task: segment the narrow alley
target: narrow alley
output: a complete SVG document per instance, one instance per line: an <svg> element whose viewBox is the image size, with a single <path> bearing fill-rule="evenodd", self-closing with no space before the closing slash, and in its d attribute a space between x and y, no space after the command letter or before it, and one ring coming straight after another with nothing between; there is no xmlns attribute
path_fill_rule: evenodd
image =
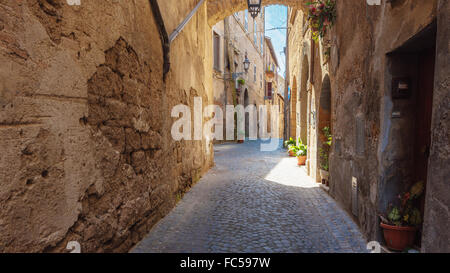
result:
<svg viewBox="0 0 450 273"><path fill-rule="evenodd" d="M283 148L273 152L260 152L260 141L253 141L242 144L224 144L215 146L216 157L215 161L216 165L186 194L173 211L160 221L150 232L132 251L138 253L203 253L207 252L222 253L238 252L257 253L294 253L365 252L366 242L357 226L347 214L321 188L308 177L302 167L298 167L296 158L289 158Z"/></svg>
<svg viewBox="0 0 450 273"><path fill-rule="evenodd" d="M366 253L368 242L372 253L450 253L450 45L450 0L182 0L89 1L85 0L0 0L0 253L213 253L294 253ZM273 150L266 152L262 141L273 141Z"/></svg>

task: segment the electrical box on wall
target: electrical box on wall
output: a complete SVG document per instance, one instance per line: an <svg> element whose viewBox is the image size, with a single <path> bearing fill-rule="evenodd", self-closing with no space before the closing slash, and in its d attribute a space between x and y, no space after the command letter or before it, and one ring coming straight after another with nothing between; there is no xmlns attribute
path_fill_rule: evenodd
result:
<svg viewBox="0 0 450 273"><path fill-rule="evenodd" d="M406 99L410 98L412 91L410 78L406 77L401 77L397 78L393 78L392 85L392 98L395 99Z"/></svg>
<svg viewBox="0 0 450 273"><path fill-rule="evenodd" d="M352 212L354 216L358 217L358 193L357 195L358 189L358 184L357 179L356 177L352 177Z"/></svg>

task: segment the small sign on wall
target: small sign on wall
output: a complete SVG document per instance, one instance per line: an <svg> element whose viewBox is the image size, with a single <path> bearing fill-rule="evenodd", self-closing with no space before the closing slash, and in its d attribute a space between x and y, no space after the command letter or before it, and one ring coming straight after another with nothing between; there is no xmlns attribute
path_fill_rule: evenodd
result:
<svg viewBox="0 0 450 273"><path fill-rule="evenodd" d="M357 192L358 186L357 179L356 177L352 177L352 212L357 218L358 216L358 205L357 203L358 199Z"/></svg>
<svg viewBox="0 0 450 273"><path fill-rule="evenodd" d="M406 99L410 98L412 92L411 91L411 83L410 78L404 77L401 77L397 78L393 78L392 85L392 98L395 99Z"/></svg>

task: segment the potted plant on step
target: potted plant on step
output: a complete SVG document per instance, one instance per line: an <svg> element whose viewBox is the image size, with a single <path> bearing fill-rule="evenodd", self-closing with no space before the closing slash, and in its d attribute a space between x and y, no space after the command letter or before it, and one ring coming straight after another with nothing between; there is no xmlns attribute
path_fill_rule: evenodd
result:
<svg viewBox="0 0 450 273"><path fill-rule="evenodd" d="M326 141L322 143L322 147L320 149L320 167L319 171L321 178L322 183L329 187L329 153L331 148L332 140L332 136L330 127L327 126L322 129L322 131L326 140Z"/></svg>
<svg viewBox="0 0 450 273"><path fill-rule="evenodd" d="M289 138L289 140L287 140L284 142L284 146L285 148L289 148L290 145L296 145L295 140L294 142L293 138Z"/></svg>
<svg viewBox="0 0 450 273"><path fill-rule="evenodd" d="M284 143L284 147L288 149L288 153L291 157L295 156L294 152L292 151L293 147L294 146L296 145L295 140L294 142L293 138L289 138L289 140L286 140Z"/></svg>
<svg viewBox="0 0 450 273"><path fill-rule="evenodd" d="M298 164L299 166L303 166L306 164L307 156L307 145L303 144L300 140L299 142L299 145L296 147L298 148L296 154L298 160Z"/></svg>
<svg viewBox="0 0 450 273"><path fill-rule="evenodd" d="M380 215L381 223L381 227L383 230L384 238L389 249L398 251L402 251L412 246L414 243L418 227L422 222L422 216L418 206L420 201L419 199L424 190L424 183L421 181L413 185L409 191L398 196L398 205L394 205L390 204L388 208L387 215Z"/></svg>
<svg viewBox="0 0 450 273"><path fill-rule="evenodd" d="M291 157L295 157L298 150L298 146L294 145L289 145L288 152L289 152L289 156Z"/></svg>

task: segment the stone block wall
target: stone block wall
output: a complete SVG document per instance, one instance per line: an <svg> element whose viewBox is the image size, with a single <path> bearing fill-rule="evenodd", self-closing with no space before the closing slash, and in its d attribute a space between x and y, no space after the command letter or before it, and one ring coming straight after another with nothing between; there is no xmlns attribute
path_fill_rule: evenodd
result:
<svg viewBox="0 0 450 273"><path fill-rule="evenodd" d="M449 119L450 103L450 77L449 73L450 69L448 61L449 51L448 43L450 35L450 2L443 0L439 0L437 10L437 52L436 59L433 107L432 130L432 142L428 172L428 181L425 206L425 213L422 250L426 252L450 252L450 236L449 232L450 226L450 185L449 181L450 149L448 142L450 138L450 123Z"/></svg>
<svg viewBox="0 0 450 273"><path fill-rule="evenodd" d="M333 98L332 103L332 114L334 145L331 157L331 194L352 214L352 177L358 180L356 212L355 216L369 240L383 240L380 232L378 214L384 212L388 203L394 201L395 195L408 188L412 181L408 181L408 173L412 167L407 161L401 161L402 158L408 158L408 150L412 143L408 144L408 131L404 131L408 123L407 119L412 109L407 105L402 106L403 120L392 120L393 102L391 96L390 80L395 73L395 69L404 71L407 67L391 69L390 60L387 54L400 47L436 18L437 1L418 2L405 0L369 7L365 3L355 4L344 2L338 4L337 23L331 34L335 39L331 57L331 77ZM356 26L352 31L348 31L348 25ZM354 16L346 16L349 12ZM439 46L438 51L443 49Z"/></svg>
<svg viewBox="0 0 450 273"><path fill-rule="evenodd" d="M212 164L213 154L206 152L206 142L174 142L170 134L173 119L170 115L171 108L178 103L191 105L193 96L201 96L206 104L212 100L210 68L211 29L207 23L206 4L201 7L198 13L173 44L171 58L172 68L165 83L162 76L162 50L160 37L148 1L82 1L81 6L69 6L65 0L5 0L0 3L0 149L0 252L64 252L68 241L79 241L83 252L110 252L127 251L163 216L175 205L176 201ZM195 1L191 0L170 7L162 4L161 8L169 33L192 8Z"/></svg>
<svg viewBox="0 0 450 273"><path fill-rule="evenodd" d="M323 44L316 44L309 48L308 29L303 42L304 57L299 56L297 48L300 37L296 32L303 28L302 24L296 20L292 24L294 34L290 41L289 63L291 79L299 74L298 68L312 79L311 85L301 82L300 92L307 89L307 98L309 159L310 175L314 177L317 166L317 124L312 118L311 112L318 109L324 76L329 73L331 84L331 125L333 129L333 144L330 160L330 169L331 181L330 193L360 224L368 239L381 241L378 214L384 212L388 203L394 201L398 193L408 188L413 182L413 168L411 164L414 122L414 106L411 101L398 101L394 103L391 97L391 77L407 74L413 78L417 78L417 71L412 71L418 62L413 58L387 55L406 43L437 19L437 56L433 110L432 145L428 168L427 198L425 204L425 217L422 246L424 251L448 251L448 232L444 231L448 226L448 198L443 198L450 188L446 178L448 171L444 166L448 161L447 145L442 142L445 137L448 89L448 68L442 61L448 54L448 18L448 3L444 1L431 1L421 2L404 0L402 1L382 2L382 6L367 6L364 1L353 3L345 1L339 2L337 6L337 21L327 37L332 44L330 62L324 66ZM353 177L357 179L357 198L352 200L352 183ZM392 119L393 106L402 113L402 119ZM403 58L401 62L396 62L394 58ZM412 88L417 88L417 83L412 82ZM393 63L403 63L402 67ZM353 26L350 32L348 26ZM300 113L304 107L302 103Z"/></svg>

